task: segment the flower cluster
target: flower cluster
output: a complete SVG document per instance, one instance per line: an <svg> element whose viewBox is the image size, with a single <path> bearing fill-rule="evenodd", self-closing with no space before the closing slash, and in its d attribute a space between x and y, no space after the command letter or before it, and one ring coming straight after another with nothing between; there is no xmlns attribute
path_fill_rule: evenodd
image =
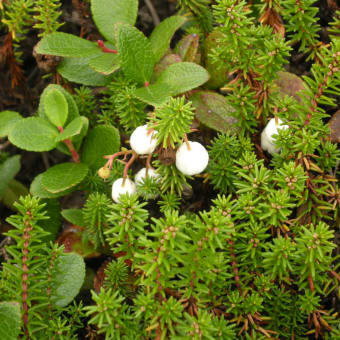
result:
<svg viewBox="0 0 340 340"><path fill-rule="evenodd" d="M147 177L157 182L159 181L161 176L151 167L150 163L152 156L156 149L158 143L156 130L145 125L136 128L131 135L130 140L131 150L123 151L110 156L107 156L108 160L107 164L98 171L98 175L104 179L109 178L113 160L123 154L125 158L128 154L132 154L131 158L125 165L123 177L117 179L112 186L112 198L116 203L120 202L119 197L124 194L132 195L137 192L137 187L143 184ZM176 154L176 168L182 173L187 176L191 176L196 175L204 171L208 164L209 158L208 152L203 145L197 142L188 141L185 135L185 141L178 147ZM140 156L147 155L146 167L139 170L135 177L135 182L128 178L128 169L134 161Z"/></svg>

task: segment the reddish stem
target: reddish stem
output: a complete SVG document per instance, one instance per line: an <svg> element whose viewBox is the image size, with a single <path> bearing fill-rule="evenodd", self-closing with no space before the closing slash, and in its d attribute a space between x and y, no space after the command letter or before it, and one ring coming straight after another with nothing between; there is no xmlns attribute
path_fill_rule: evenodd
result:
<svg viewBox="0 0 340 340"><path fill-rule="evenodd" d="M110 53L117 54L118 52L117 50L113 49L112 49L105 47L104 42L102 40L98 40L97 42L98 46L102 51L106 53Z"/></svg>
<svg viewBox="0 0 340 340"><path fill-rule="evenodd" d="M309 286L311 291L313 292L315 291L313 279L311 275L311 273L308 277Z"/></svg>
<svg viewBox="0 0 340 340"><path fill-rule="evenodd" d="M237 265L236 258L234 251L234 243L232 240L228 240L227 243L229 244L229 248L230 254L232 261L231 260L232 269L234 273L234 278L236 286L241 294L242 294L242 290L241 288L239 274Z"/></svg>
<svg viewBox="0 0 340 340"><path fill-rule="evenodd" d="M127 179L128 174L128 170L129 168L138 156L135 152L132 152L132 156L128 162L126 164L124 168L123 175L124 180L126 177Z"/></svg>
<svg viewBox="0 0 340 340"><path fill-rule="evenodd" d="M107 164L106 162L105 166L108 167L111 171L113 163L114 159L122 155L125 157L133 152L132 150L128 150L126 151L121 151L116 153L112 155L108 155L103 157L106 159L108 159Z"/></svg>
<svg viewBox="0 0 340 340"><path fill-rule="evenodd" d="M66 145L71 153L73 159L75 163L79 163L80 162L80 158L78 153L74 147L72 141L70 139L66 139L62 141L66 144ZM60 132L61 134L64 130L62 126L61 126L59 126L58 129Z"/></svg>
<svg viewBox="0 0 340 340"><path fill-rule="evenodd" d="M29 249L30 237L30 232L31 232L33 228L30 224L30 220L24 222L26 227L25 227L23 236L24 242L23 246L22 271L23 271L22 278L22 299L23 317L23 321L24 333L26 337L26 339L30 339L28 328L28 302L27 304L28 296L28 264L27 266ZM31 215L29 211L27 211L27 215L31 218Z"/></svg>
<svg viewBox="0 0 340 340"><path fill-rule="evenodd" d="M191 150L190 144L187 137L187 134L184 134L184 140L186 144L189 151Z"/></svg>

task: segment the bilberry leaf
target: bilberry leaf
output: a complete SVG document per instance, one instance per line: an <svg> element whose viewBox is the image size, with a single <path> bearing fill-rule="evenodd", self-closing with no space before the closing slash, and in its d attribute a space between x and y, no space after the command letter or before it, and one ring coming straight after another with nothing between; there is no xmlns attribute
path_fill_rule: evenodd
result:
<svg viewBox="0 0 340 340"><path fill-rule="evenodd" d="M29 151L41 152L44 151L49 151L56 147L57 144L56 139L58 132L57 128L53 127L48 121L42 118L38 117L28 117L30 118L23 119L17 122L13 127L9 135L9 139L11 143L20 148Z"/></svg>
<svg viewBox="0 0 340 340"><path fill-rule="evenodd" d="M115 42L114 28L115 23L125 23L129 24L134 25L136 21L138 10L138 0L91 0L91 10L93 19L98 29L105 39L111 42Z"/></svg>
<svg viewBox="0 0 340 340"><path fill-rule="evenodd" d="M79 255L75 253L67 253L60 255L57 260L52 274L52 294L51 299L54 305L58 307L64 307L67 305L77 296L84 281L85 275L85 264L83 258Z"/></svg>
<svg viewBox="0 0 340 340"><path fill-rule="evenodd" d="M80 226L85 226L85 223L83 219L83 214L82 209L63 209L61 213L64 218L69 222L75 225Z"/></svg>
<svg viewBox="0 0 340 340"><path fill-rule="evenodd" d="M45 111L46 114L51 123L58 127L62 127L67 120L68 112L68 106L67 101L62 92L55 88L50 90L43 98Z"/></svg>
<svg viewBox="0 0 340 340"><path fill-rule="evenodd" d="M37 45L36 52L40 54L52 55L64 57L86 57L100 53L100 49L96 43L81 38L71 34L60 32L55 32L45 36Z"/></svg>
<svg viewBox="0 0 340 340"><path fill-rule="evenodd" d="M155 83L147 87L136 89L133 94L139 99L151 105L157 106L165 102L168 98L195 88L205 83L209 78L208 72L202 67L194 63L188 62L183 62L170 65L159 77Z"/></svg>
<svg viewBox="0 0 340 340"><path fill-rule="evenodd" d="M61 163L50 168L45 172L43 173L42 180L42 184L44 188L48 191L52 193L57 193L74 187L78 184L83 181L86 176L88 172L88 166L82 163Z"/></svg>
<svg viewBox="0 0 340 340"><path fill-rule="evenodd" d="M62 141L69 138L79 134L82 130L84 124L88 124L88 120L86 117L80 116L76 118L66 126L65 130L57 136L56 141Z"/></svg>
<svg viewBox="0 0 340 340"><path fill-rule="evenodd" d="M104 53L92 59L91 59L89 64L91 68L93 68L95 71L105 75L108 75L114 72L120 68L120 60L118 55L117 54L109 53Z"/></svg>
<svg viewBox="0 0 340 340"><path fill-rule="evenodd" d="M171 16L160 23L153 31L149 39L155 57L155 61L158 62L162 57L169 47L172 38L177 29L183 25L186 21L186 18L183 16Z"/></svg>
<svg viewBox="0 0 340 340"><path fill-rule="evenodd" d="M120 138L119 133L117 129L111 126L97 126L90 131L85 139L83 148L82 153L82 162L86 163L88 166L94 170L97 170L104 165L107 160L104 159L103 156L112 154L118 151L120 147Z"/></svg>
<svg viewBox="0 0 340 340"><path fill-rule="evenodd" d="M112 77L100 73L94 70L94 68L90 66L91 60L98 57L100 54L91 57L73 58L64 58L58 67L58 71L62 76L64 78L72 82L89 86L105 86L111 81Z"/></svg>
<svg viewBox="0 0 340 340"><path fill-rule="evenodd" d="M192 101L193 106L196 108L195 113L196 118L203 124L214 130L224 133L228 132L235 133L239 132L239 128L236 126L237 120L233 115L235 109L230 105L225 97L215 92L209 91L198 91L188 98Z"/></svg>
<svg viewBox="0 0 340 340"><path fill-rule="evenodd" d="M46 190L43 186L41 182L42 182L43 173L42 173L38 175L37 175L32 182L30 188L30 192L31 194L40 198L48 198L46 199L56 198L67 195L68 194L72 192L72 189L67 189L67 190L56 193L52 193Z"/></svg>
<svg viewBox="0 0 340 340"><path fill-rule="evenodd" d="M121 67L126 77L142 85L146 82L150 81L155 63L155 58L153 54L151 44L144 34L134 27L126 24L119 24L117 27L117 45L121 61Z"/></svg>

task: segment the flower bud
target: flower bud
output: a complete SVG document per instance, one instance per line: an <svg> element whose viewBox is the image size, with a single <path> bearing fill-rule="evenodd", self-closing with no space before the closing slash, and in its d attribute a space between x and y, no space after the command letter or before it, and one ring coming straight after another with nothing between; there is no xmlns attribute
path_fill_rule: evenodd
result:
<svg viewBox="0 0 340 340"><path fill-rule="evenodd" d="M134 182L128 178L119 178L113 183L112 188L112 198L114 202L119 203L119 196L123 194L127 194L131 195L135 193L136 191L136 187Z"/></svg>
<svg viewBox="0 0 340 340"><path fill-rule="evenodd" d="M192 176L201 173L205 169L208 164L209 159L209 155L207 151L204 146L197 142L193 142L189 141L189 149L187 143L183 143L178 149L176 153L176 168L180 171L185 175Z"/></svg>
<svg viewBox="0 0 340 340"><path fill-rule="evenodd" d="M152 130L148 129L147 125L143 125L145 126L140 126L135 129L131 135L130 140L130 145L133 151L134 150L137 154L141 155L148 154L152 154L156 147L157 141L155 134L157 134L157 131Z"/></svg>
<svg viewBox="0 0 340 340"><path fill-rule="evenodd" d="M110 176L111 172L109 168L104 166L105 167L101 167L98 171L98 176L102 178L103 179L108 179Z"/></svg>

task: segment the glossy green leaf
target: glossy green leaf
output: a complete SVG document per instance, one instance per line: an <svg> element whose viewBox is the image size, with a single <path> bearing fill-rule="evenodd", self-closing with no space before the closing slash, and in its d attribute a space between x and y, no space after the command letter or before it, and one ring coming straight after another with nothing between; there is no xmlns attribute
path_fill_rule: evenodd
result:
<svg viewBox="0 0 340 340"><path fill-rule="evenodd" d="M55 88L49 91L43 99L44 101L43 106L44 104L45 112L51 123L58 127L62 127L66 121L68 116L68 106L67 101L62 92Z"/></svg>
<svg viewBox="0 0 340 340"><path fill-rule="evenodd" d="M50 168L45 172L43 174L41 183L46 190L52 193L56 193L61 192L74 187L78 184L83 181L87 174L88 169L87 165L80 163L61 163Z"/></svg>
<svg viewBox="0 0 340 340"><path fill-rule="evenodd" d="M146 82L150 81L155 63L155 58L153 54L151 44L141 31L127 24L120 24L117 28L117 45L120 56L122 69L126 77L142 85Z"/></svg>
<svg viewBox="0 0 340 340"><path fill-rule="evenodd" d="M46 87L41 95L39 104L38 111L39 116L47 119L46 111L44 103L45 103L45 98L49 93L50 91L57 90L61 92L65 98L67 102L68 108L68 116L66 122L66 124L68 124L74 119L79 116L79 113L78 108L71 94L67 91L61 86L56 84L51 84Z"/></svg>
<svg viewBox="0 0 340 340"><path fill-rule="evenodd" d="M70 189L56 193L52 193L48 191L43 187L42 182L43 173L37 175L32 182L30 188L30 192L31 194L40 198L48 198L46 199L57 198L66 195L72 192L72 189Z"/></svg>
<svg viewBox="0 0 340 340"><path fill-rule="evenodd" d="M169 48L171 39L176 31L178 29L185 23L187 19L183 16L171 16L160 23L153 31L149 39L151 44L153 53L155 57L155 61L158 62Z"/></svg>
<svg viewBox="0 0 340 340"><path fill-rule="evenodd" d="M238 133L240 129L237 125L237 119L233 116L234 108L230 105L225 97L215 92L209 91L198 91L188 98L190 99L195 109L195 115L198 120L203 124L214 130L224 133L230 132L232 134Z"/></svg>
<svg viewBox="0 0 340 340"><path fill-rule="evenodd" d="M85 263L82 257L75 253L65 253L58 258L52 273L52 294L51 299L53 304L58 307L64 307L70 303L78 294L83 283L85 278Z"/></svg>
<svg viewBox="0 0 340 340"><path fill-rule="evenodd" d="M0 165L0 199L1 199L9 183L16 175L19 172L20 168L20 160L21 156L20 155L16 155L11 157L6 160L1 164Z"/></svg>
<svg viewBox="0 0 340 340"><path fill-rule="evenodd" d="M119 133L117 129L111 126L97 126L90 131L85 140L82 152L82 161L94 170L97 170L104 165L107 160L104 159L103 156L112 154L119 151L120 145L120 138Z"/></svg>
<svg viewBox="0 0 340 340"><path fill-rule="evenodd" d="M49 122L42 118L38 117L30 117L19 121L14 125L9 135L9 139L11 143L20 148L29 151L41 152L44 151L49 151L56 147L56 142L55 140L59 132L58 132L57 128L53 127Z"/></svg>
<svg viewBox="0 0 340 340"><path fill-rule="evenodd" d="M79 226L85 226L85 221L84 223L82 209L63 209L61 213L64 218L69 222L72 224Z"/></svg>
<svg viewBox="0 0 340 340"><path fill-rule="evenodd" d="M91 0L91 10L93 19L98 29L103 36L109 41L113 42L115 41L114 28L115 23L125 23L129 24L134 25L136 21L138 9L138 0Z"/></svg>
<svg viewBox="0 0 340 340"><path fill-rule="evenodd" d="M98 53L100 49L96 43L81 38L75 35L61 32L54 32L43 37L41 41L37 44L36 51L37 53L42 54L52 55L64 57L87 57Z"/></svg>
<svg viewBox="0 0 340 340"><path fill-rule="evenodd" d="M64 58L62 62L58 65L58 71L63 77L69 81L89 86L105 86L111 81L112 77L97 72L89 65L93 57L83 58Z"/></svg>
<svg viewBox="0 0 340 340"><path fill-rule="evenodd" d="M95 71L105 75L108 75L114 72L120 68L120 60L118 55L113 53L104 53L96 57L91 59L89 64L91 68L93 68Z"/></svg>
<svg viewBox="0 0 340 340"><path fill-rule="evenodd" d="M0 112L0 137L7 137L12 128L15 123L20 120L23 119L21 115L19 113L12 111L4 111Z"/></svg>
<svg viewBox="0 0 340 340"><path fill-rule="evenodd" d="M0 339L13 340L18 340L22 322L20 304L17 302L6 302L0 302Z"/></svg>
<svg viewBox="0 0 340 340"><path fill-rule="evenodd" d="M62 141L69 138L74 136L80 134L81 131L84 124L88 124L88 120L86 117L80 116L76 118L71 122L67 125L63 132L58 135L56 139L58 141Z"/></svg>
<svg viewBox="0 0 340 340"><path fill-rule="evenodd" d="M159 77L154 84L147 87L137 89L134 91L134 95L141 100L151 105L157 106L163 103L171 96L177 95L198 87L206 82L209 78L208 72L202 67L194 63L188 62L183 62L179 63L175 63L169 66Z"/></svg>

